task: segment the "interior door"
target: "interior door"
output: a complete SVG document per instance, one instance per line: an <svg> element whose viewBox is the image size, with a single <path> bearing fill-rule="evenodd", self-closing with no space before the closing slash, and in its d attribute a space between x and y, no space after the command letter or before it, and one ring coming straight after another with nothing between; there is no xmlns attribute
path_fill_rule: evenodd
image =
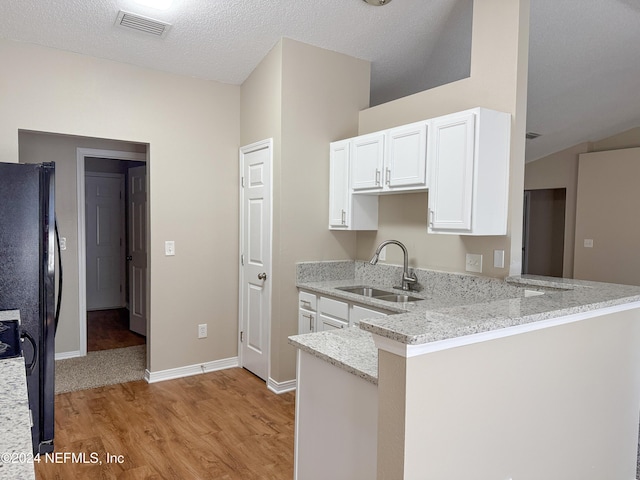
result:
<svg viewBox="0 0 640 480"><path fill-rule="evenodd" d="M242 180L241 193L241 245L240 300L240 357L242 366L266 381L268 376L269 334L271 306L271 231L272 201L271 197L272 139L240 148L240 164Z"/></svg>
<svg viewBox="0 0 640 480"><path fill-rule="evenodd" d="M124 210L123 189L124 179L122 175L115 174L86 173L85 178L86 228L86 261L87 269L86 280L87 310L118 308L124 306L124 241Z"/></svg>
<svg viewBox="0 0 640 480"><path fill-rule="evenodd" d="M146 184L146 166L141 166L128 169L129 213L128 263L129 279L129 325L131 330L141 335L147 336L147 313L146 309L147 271L146 206L147 197Z"/></svg>

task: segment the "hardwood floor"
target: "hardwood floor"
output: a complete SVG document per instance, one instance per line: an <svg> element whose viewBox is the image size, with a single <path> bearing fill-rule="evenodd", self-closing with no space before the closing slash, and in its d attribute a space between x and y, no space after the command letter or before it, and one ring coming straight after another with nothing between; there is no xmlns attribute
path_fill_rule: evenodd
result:
<svg viewBox="0 0 640 480"><path fill-rule="evenodd" d="M72 458L56 463L47 463L44 458L36 467L36 480L85 479L272 479L293 479L294 412L295 396L293 392L277 395L267 389L264 382L240 367L201 375L151 384L141 381L57 395L55 401L55 448L59 457L63 452L84 453L88 463L94 453L103 464L73 463ZM122 463L106 463L106 453L121 457Z"/></svg>
<svg viewBox="0 0 640 480"><path fill-rule="evenodd" d="M88 351L94 351L128 347L145 344L145 337L129 330L129 313L127 309L121 308L122 309L102 310L87 312L87 347Z"/></svg>

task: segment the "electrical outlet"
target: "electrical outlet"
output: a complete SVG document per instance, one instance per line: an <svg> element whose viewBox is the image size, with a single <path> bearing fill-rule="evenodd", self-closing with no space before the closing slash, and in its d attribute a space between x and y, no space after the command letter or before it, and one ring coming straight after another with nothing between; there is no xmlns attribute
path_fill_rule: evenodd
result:
<svg viewBox="0 0 640 480"><path fill-rule="evenodd" d="M175 242L173 241L165 241L165 256L174 256L175 254Z"/></svg>
<svg viewBox="0 0 640 480"><path fill-rule="evenodd" d="M60 250L63 251L67 249L66 242L67 241L66 237L60 237L59 242Z"/></svg>
<svg viewBox="0 0 640 480"><path fill-rule="evenodd" d="M478 254L466 254L466 271L480 273L482 272L482 255Z"/></svg>
<svg viewBox="0 0 640 480"><path fill-rule="evenodd" d="M587 248L593 248L594 244L594 243L593 239L584 239L584 247Z"/></svg>
<svg viewBox="0 0 640 480"><path fill-rule="evenodd" d="M494 268L504 268L504 250L494 250Z"/></svg>
<svg viewBox="0 0 640 480"><path fill-rule="evenodd" d="M207 336L207 324L199 324L198 327L198 338L206 338Z"/></svg>

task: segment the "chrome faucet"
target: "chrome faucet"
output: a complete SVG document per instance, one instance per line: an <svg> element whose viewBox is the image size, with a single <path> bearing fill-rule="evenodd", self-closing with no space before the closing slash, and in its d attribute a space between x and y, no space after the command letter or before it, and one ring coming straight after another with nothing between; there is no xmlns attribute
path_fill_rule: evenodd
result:
<svg viewBox="0 0 640 480"><path fill-rule="evenodd" d="M387 245L391 244L395 244L399 246L402 250L404 255L404 269L402 279L402 290L407 291L411 289L411 285L417 284L417 279L415 274L409 273L408 268L408 253L406 247L400 242L396 240L386 240L381 243L377 248L369 263L373 265L377 264L381 250Z"/></svg>

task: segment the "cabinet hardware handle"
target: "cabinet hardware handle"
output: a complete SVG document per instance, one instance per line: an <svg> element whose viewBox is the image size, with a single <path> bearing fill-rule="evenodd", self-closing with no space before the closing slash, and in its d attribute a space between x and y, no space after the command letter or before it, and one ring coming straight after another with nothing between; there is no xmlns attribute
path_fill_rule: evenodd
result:
<svg viewBox="0 0 640 480"><path fill-rule="evenodd" d="M306 306L310 308L311 306L310 301L306 300L301 300L300 302L304 308L304 306Z"/></svg>
<svg viewBox="0 0 640 480"><path fill-rule="evenodd" d="M267 275L264 271L263 273L259 273L257 277L258 277L259 280L265 280L267 279Z"/></svg>
<svg viewBox="0 0 640 480"><path fill-rule="evenodd" d="M429 209L429 220L428 218L429 224L432 228L433 226L434 211L431 209Z"/></svg>
<svg viewBox="0 0 640 480"><path fill-rule="evenodd" d="M390 169L388 168L386 168L385 177L385 181L386 185L390 186Z"/></svg>
<svg viewBox="0 0 640 480"><path fill-rule="evenodd" d="M380 175L381 173L379 169L376 169L376 185L379 186L380 186Z"/></svg>
<svg viewBox="0 0 640 480"><path fill-rule="evenodd" d="M342 225L346 225L346 212L343 208L341 211L341 217Z"/></svg>
<svg viewBox="0 0 640 480"><path fill-rule="evenodd" d="M309 325L310 331L314 332L313 321L313 315L311 314L307 314L309 315L302 314L303 317L309 319Z"/></svg>

